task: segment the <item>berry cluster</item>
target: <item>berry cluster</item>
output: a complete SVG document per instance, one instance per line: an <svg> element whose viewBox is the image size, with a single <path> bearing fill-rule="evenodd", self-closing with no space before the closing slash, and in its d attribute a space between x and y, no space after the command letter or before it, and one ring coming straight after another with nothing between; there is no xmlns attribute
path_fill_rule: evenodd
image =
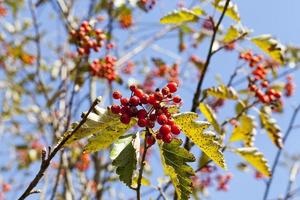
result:
<svg viewBox="0 0 300 200"><path fill-rule="evenodd" d="M5 7L2 5L1 4L3 3L0 2L0 17L3 17L7 15L7 11Z"/></svg>
<svg viewBox="0 0 300 200"><path fill-rule="evenodd" d="M177 135L180 133L180 127L175 124L170 112L168 111L170 105L175 105L179 106L181 103L181 97L172 95L177 91L177 85L175 82L171 82L161 89L157 89L156 91L148 95L141 89L134 85L130 85L131 94L130 98L122 97L122 94L118 91L113 92L113 98L120 101L120 105L113 104L110 108L113 113L120 115L120 121L125 124L129 124L132 117L139 119L137 123L139 127L146 127L151 129L155 127L156 121L160 126L158 133L155 135L157 139L162 140L167 143L171 142L173 137L172 134ZM155 138L151 135L147 135L147 142L149 146L155 143Z"/></svg>
<svg viewBox="0 0 300 200"><path fill-rule="evenodd" d="M81 171L86 171L89 167L90 163L90 159L89 154L85 153L81 155L79 161L75 164L77 165L75 165L78 170Z"/></svg>
<svg viewBox="0 0 300 200"><path fill-rule="evenodd" d="M248 87L250 91L254 92L259 101L265 104L269 104L273 102L280 101L281 96L281 92L273 89L269 85L269 81L267 80L267 76L268 74L271 70L273 65L270 65L270 62L265 60L264 59L262 55L255 55L250 51L246 51L248 52L244 52L240 53L240 59L242 59L248 62L250 67L253 68L251 77L249 77L249 82Z"/></svg>
<svg viewBox="0 0 300 200"><path fill-rule="evenodd" d="M292 96L295 92L295 88L296 86L293 80L293 78L290 74L288 77L287 75L287 81L285 85L285 96L288 97Z"/></svg>
<svg viewBox="0 0 300 200"><path fill-rule="evenodd" d="M104 78L111 82L116 79L117 75L116 74L115 68L116 58L112 56L108 55L103 59L97 59L93 61L90 65L91 74L100 78Z"/></svg>
<svg viewBox="0 0 300 200"><path fill-rule="evenodd" d="M83 21L78 30L73 30L70 32L71 38L71 42L75 43L78 47L77 50L78 54L82 56L85 55L89 55L92 49L93 50L97 52L101 49L100 48L104 45L104 40L106 37L105 33L102 30L98 29L95 30L89 23L88 21Z"/></svg>

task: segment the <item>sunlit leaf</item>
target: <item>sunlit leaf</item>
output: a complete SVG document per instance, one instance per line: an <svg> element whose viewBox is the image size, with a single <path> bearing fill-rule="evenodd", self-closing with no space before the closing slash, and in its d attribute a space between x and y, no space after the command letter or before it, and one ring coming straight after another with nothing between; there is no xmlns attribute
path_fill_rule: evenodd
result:
<svg viewBox="0 0 300 200"><path fill-rule="evenodd" d="M269 107L264 107L261 109L260 116L261 124L262 126L266 131L269 137L272 141L278 148L282 148L283 147L282 136L280 128L275 119L271 117L271 111Z"/></svg>
<svg viewBox="0 0 300 200"><path fill-rule="evenodd" d="M198 20L199 19L198 14L191 10L185 9L187 8L181 8L183 9L173 11L169 13L160 19L160 23L165 24L176 24L186 22L194 22Z"/></svg>
<svg viewBox="0 0 300 200"><path fill-rule="evenodd" d="M178 197L178 199L185 200L189 199L189 197L192 191L192 182L191 178L194 174L194 169L185 163L190 162L196 161L194 155L182 147L181 148L182 141L177 139L173 139L171 143L167 144L168 143L163 143L159 145L160 147L160 151L164 172L169 175Z"/></svg>
<svg viewBox="0 0 300 200"><path fill-rule="evenodd" d="M255 127L256 127L254 117L252 116L246 115L242 115L239 119L240 124L236 127L234 129L231 136L229 141L232 142L239 141L243 141L245 145L245 146L249 147L253 146L254 141L256 132Z"/></svg>
<svg viewBox="0 0 300 200"><path fill-rule="evenodd" d="M269 177L271 176L271 172L268 165L267 161L262 153L258 151L258 149L254 147L245 147L243 148L239 148L234 151L242 157L258 171L265 175L265 176Z"/></svg>
<svg viewBox="0 0 300 200"><path fill-rule="evenodd" d="M131 186L134 172L136 170L137 164L137 158L138 160L137 152L138 152L135 148L134 141L140 139L133 135L128 135L122 137L114 143L112 150L110 154L110 158L113 160L112 165L116 167L116 172L119 176L119 179L123 182L128 186Z"/></svg>
<svg viewBox="0 0 300 200"><path fill-rule="evenodd" d="M276 40L270 35L261 35L257 37L251 39L251 41L267 54L276 61L281 64L284 64L284 55L285 47Z"/></svg>
<svg viewBox="0 0 300 200"><path fill-rule="evenodd" d="M231 2L230 1L226 12L225 11L225 15L229 17L238 22L240 21L240 16L239 14L237 5ZM221 12L223 12L225 6L226 0L215 0L213 3L213 5L216 9L217 10Z"/></svg>
<svg viewBox="0 0 300 200"><path fill-rule="evenodd" d="M199 108L202 113L208 121L209 122L211 123L217 133L222 134L222 130L217 120L215 112L214 112L210 106L204 103L200 103L199 106Z"/></svg>
<svg viewBox="0 0 300 200"><path fill-rule="evenodd" d="M227 31L225 35L224 34L223 42L226 43L232 42L240 38L241 37L243 37L247 35L248 33L248 31L240 27L236 26L230 26Z"/></svg>
<svg viewBox="0 0 300 200"><path fill-rule="evenodd" d="M225 86L226 85L221 85L218 87L213 87L209 88L204 91L205 94L208 95L218 98L225 99L229 99L236 100L238 99L238 95L234 88Z"/></svg>
<svg viewBox="0 0 300 200"><path fill-rule="evenodd" d="M217 164L222 168L226 168L224 157L221 150L222 148L220 144L218 143L218 139L215 134L209 131L204 131L211 125L207 122L198 121L194 121L198 118L198 114L191 112L186 112L188 113L184 113L178 114L173 116L174 119L176 124L179 125L183 133L189 138L205 153Z"/></svg>

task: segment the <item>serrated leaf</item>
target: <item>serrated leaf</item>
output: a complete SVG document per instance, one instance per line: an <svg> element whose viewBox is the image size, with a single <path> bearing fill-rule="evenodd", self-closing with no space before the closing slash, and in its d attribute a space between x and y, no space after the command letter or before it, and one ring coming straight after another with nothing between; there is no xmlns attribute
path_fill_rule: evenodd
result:
<svg viewBox="0 0 300 200"><path fill-rule="evenodd" d="M239 118L240 125L239 125L236 127L235 127L229 140L231 142L239 141L243 141L246 147L252 147L253 145L256 133L255 127L256 127L254 118L253 116L243 115Z"/></svg>
<svg viewBox="0 0 300 200"><path fill-rule="evenodd" d="M218 87L212 87L205 90L204 93L207 95L213 96L217 98L225 99L229 99L236 100L238 99L238 95L234 88L225 86L226 85L221 85Z"/></svg>
<svg viewBox="0 0 300 200"><path fill-rule="evenodd" d="M122 135L128 131L136 122L135 118L131 120L130 124L124 124L120 122L119 116L112 113L108 110L96 106L94 112L91 112L87 118L86 122L74 133L66 143L66 144L70 144L85 137L92 136L89 140L88 144L85 146L84 151L89 152L94 152L106 148L110 145ZM72 132L79 122L73 124L71 129L67 131L64 135L65 136Z"/></svg>
<svg viewBox="0 0 300 200"><path fill-rule="evenodd" d="M236 26L230 26L227 31L225 35L224 34L223 42L226 43L232 42L236 40L240 37L245 36L248 34L248 31L243 29Z"/></svg>
<svg viewBox="0 0 300 200"><path fill-rule="evenodd" d="M176 24L186 22L194 22L198 20L199 18L197 14L194 11L186 9L187 8L183 8L179 10L175 10L169 13L160 19L160 23L165 24Z"/></svg>
<svg viewBox="0 0 300 200"><path fill-rule="evenodd" d="M283 147L282 136L280 128L275 119L271 117L271 112L269 108L267 107L263 107L260 112L260 117L262 128L264 128L266 131L268 135L271 140L277 147L281 149Z"/></svg>
<svg viewBox="0 0 300 200"><path fill-rule="evenodd" d="M130 187L132 184L133 176L135 169L136 171L137 163L137 151L134 146L133 144L135 139L137 139L135 135L128 135L122 137L114 143L112 150L110 154L110 158L113 160L112 165L116 167L116 172L119 176L119 179L123 182L128 186Z"/></svg>
<svg viewBox="0 0 300 200"><path fill-rule="evenodd" d="M215 134L209 131L204 131L211 125L207 122L199 121L194 121L198 118L198 114L192 112L188 112L186 113L181 113L173 116L173 118L175 122L181 129L184 134L189 138L205 153L217 164L222 168L226 168L224 157L222 153L221 146L218 142L218 140Z"/></svg>
<svg viewBox="0 0 300 200"><path fill-rule="evenodd" d="M235 152L241 156L257 170L263 174L268 177L271 177L271 172L266 159L265 159L263 154L260 152L259 152L257 148L253 147L243 147L245 148L240 148L235 150Z"/></svg>
<svg viewBox="0 0 300 200"><path fill-rule="evenodd" d="M238 22L240 21L240 16L239 14L237 5L231 2L230 1L226 12L225 11L225 15L229 17ZM221 12L223 12L225 6L226 0L215 0L213 3L213 5L216 9L217 10Z"/></svg>
<svg viewBox="0 0 300 200"><path fill-rule="evenodd" d="M276 61L281 64L284 64L284 53L285 47L276 40L270 35L261 35L250 40L256 45L263 51Z"/></svg>
<svg viewBox="0 0 300 200"><path fill-rule="evenodd" d="M216 116L215 112L214 112L210 106L204 103L200 103L199 106L199 108L200 110L207 120L207 121L211 123L217 133L222 134L222 130L221 127L218 122Z"/></svg>
<svg viewBox="0 0 300 200"><path fill-rule="evenodd" d="M178 197L178 199L185 200L189 199L189 197L192 191L192 181L190 177L195 175L193 168L188 165L187 166L187 162L194 162L195 160L194 155L182 147L180 147L182 141L177 139L173 139L171 143L163 143L159 145L160 149L161 158L163 166L164 172L169 175Z"/></svg>

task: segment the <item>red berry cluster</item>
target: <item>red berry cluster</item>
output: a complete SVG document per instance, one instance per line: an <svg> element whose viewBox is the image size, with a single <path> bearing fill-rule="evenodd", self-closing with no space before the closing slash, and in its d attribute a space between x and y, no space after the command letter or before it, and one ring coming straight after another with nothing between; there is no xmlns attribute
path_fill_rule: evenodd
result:
<svg viewBox="0 0 300 200"><path fill-rule="evenodd" d="M81 155L79 161L75 164L77 165L75 165L78 170L82 171L86 171L89 167L90 163L90 159L89 154L85 153Z"/></svg>
<svg viewBox="0 0 300 200"><path fill-rule="evenodd" d="M7 11L5 7L2 5L1 4L3 3L0 2L0 17L3 17L7 15Z"/></svg>
<svg viewBox="0 0 300 200"><path fill-rule="evenodd" d="M111 82L116 79L117 75L116 74L115 68L116 58L112 56L108 55L103 59L97 59L93 61L90 65L90 69L93 76L96 76L100 78L104 78Z"/></svg>
<svg viewBox="0 0 300 200"><path fill-rule="evenodd" d="M171 82L161 89L158 89L154 92L148 95L141 89L134 85L130 85L131 94L130 98L122 97L122 94L118 91L113 92L113 98L120 101L120 105L115 104L110 107L111 111L115 114L120 114L120 121L125 124L129 124L132 117L139 119L137 123L139 127L146 127L151 129L155 127L156 121L160 126L159 130L156 135L156 139L162 140L167 143L171 142L173 137L172 134L177 135L180 133L180 127L175 124L170 112L169 111L169 105L175 105L179 106L181 103L181 97L172 95L177 91L177 85L175 82ZM155 138L151 135L147 135L147 142L149 146L155 143Z"/></svg>
<svg viewBox="0 0 300 200"><path fill-rule="evenodd" d="M248 62L250 67L253 68L251 77L249 77L249 83L248 87L250 91L254 92L259 101L266 104L269 104L276 101L279 101L281 97L281 92L273 89L269 85L269 81L267 80L267 76L268 74L271 70L270 62L265 60L264 59L262 55L255 55L250 51L246 51L248 52L242 52L239 57L244 60Z"/></svg>
<svg viewBox="0 0 300 200"><path fill-rule="evenodd" d="M295 88L296 86L293 80L293 78L290 74L288 77L287 75L287 81L285 85L285 96L288 97L292 96L295 92Z"/></svg>
<svg viewBox="0 0 300 200"><path fill-rule="evenodd" d="M78 47L77 50L78 54L82 56L85 55L89 55L91 50L98 52L100 49L104 44L104 40L106 37L105 33L102 30L98 29L94 30L92 26L90 25L88 21L83 21L81 25L78 30L73 30L70 32L71 38L71 42L75 43Z"/></svg>

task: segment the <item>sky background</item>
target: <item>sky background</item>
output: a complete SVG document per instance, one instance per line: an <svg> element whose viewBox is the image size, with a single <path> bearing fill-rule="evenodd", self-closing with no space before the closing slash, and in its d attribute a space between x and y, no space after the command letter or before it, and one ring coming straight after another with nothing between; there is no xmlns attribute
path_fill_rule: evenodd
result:
<svg viewBox="0 0 300 200"><path fill-rule="evenodd" d="M275 0L259 0L237 1L232 1L238 4L239 11L243 25L254 30L253 36L267 33L271 34L278 39L284 44L289 44L300 45L300 0L287 0L283 1ZM225 153L225 158L228 165L228 172L232 172L234 177L230 184L230 188L228 192L217 192L212 188L210 189L211 199L222 200L251 200L262 199L263 193L265 189L265 184L263 180L255 180L252 173L246 173L236 170L235 165L241 161L238 157L230 153ZM227 83L229 74L236 66L237 54L221 52L214 57L211 64L205 81L204 88L212 85L216 85L215 76L219 73ZM154 23L153 31L141 32L137 35L144 36L150 36L162 28L164 25L158 25L158 19L171 10L176 6L173 0L160 0L159 7L154 9L149 15L143 15L140 17L139 13L136 14L137 20L146 21L149 26ZM270 193L269 199L273 199L278 196L285 193L286 187L288 180L288 171L285 169L278 168ZM274 158L276 149L265 133L258 132L256 141L255 143L271 164ZM283 133L285 132L293 110L293 106L300 102L300 91L297 90L296 95L290 99L287 105L285 114L278 114L274 115L281 125ZM65 39L63 27L55 21L41 24L44 30L54 29L60 31L47 34L48 39L52 37L55 42ZM194 88L193 81L189 82L185 82L179 92L183 96L186 102L182 109L184 111L188 111L191 106L188 101L192 99ZM289 153L300 153L300 136L299 129L292 132L290 137L286 144ZM166 49L176 54L177 42L173 39L175 34L170 33L168 39L162 39L156 43L163 49ZM51 6L48 5L40 9L39 14L41 21L48 18L51 12ZM158 155L154 155L152 159L154 171L154 175L159 175L162 173L161 168L157 161ZM150 48L140 54L135 58L140 58L148 56L157 56L161 54ZM117 37L122 41L129 35L120 30L116 30ZM223 111L220 118L232 115L232 110L229 108ZM205 59L207 48L202 48L196 54ZM74 12L80 16L85 16L86 12L82 12L82 7L78 6ZM295 76L296 85L300 85L299 71L296 71ZM46 60L50 61L52 57L51 53L45 51L47 55ZM118 189L125 192L128 190L122 185L118 185ZM224 23L228 25L234 22L226 17ZM38 195L34 195L27 199L37 199ZM84 105L82 111L87 109L89 105ZM16 194L11 194L11 199L14 199ZM298 176L297 185L299 186L300 182ZM299 116L296 124L300 124ZM139 28L144 25L137 24ZM154 178L153 185L157 181ZM135 44L129 46L131 49ZM197 154L200 151L194 150ZM84 5L84 0L80 4ZM185 4L189 6L189 1ZM170 62L175 61L170 58ZM149 195L145 199L153 196ZM12 173L7 176L13 176ZM101 90L101 85L98 89Z"/></svg>

